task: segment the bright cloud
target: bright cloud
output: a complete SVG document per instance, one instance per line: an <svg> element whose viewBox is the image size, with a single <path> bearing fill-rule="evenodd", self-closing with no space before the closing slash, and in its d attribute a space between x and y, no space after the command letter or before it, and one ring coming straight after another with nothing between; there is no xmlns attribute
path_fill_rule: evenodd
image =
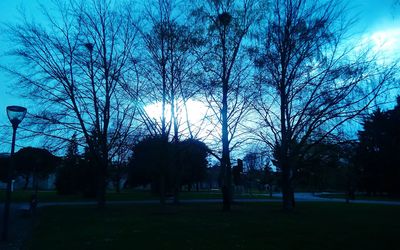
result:
<svg viewBox="0 0 400 250"><path fill-rule="evenodd" d="M186 102L187 108L187 114L182 102L183 101L178 101L181 107L177 109L177 114L180 125L180 129L184 135L188 133L187 128L186 117L187 117L193 133L202 139L208 138L210 134L215 133L217 128L212 124L210 120L211 111L203 102L192 100ZM155 120L160 123L162 114L162 105L161 101L156 103L150 104L144 108L149 117ZM167 122L171 121L170 120L170 106L168 103L166 106L165 114Z"/></svg>
<svg viewBox="0 0 400 250"><path fill-rule="evenodd" d="M380 63L391 63L394 59L398 59L400 55L400 28L395 28L391 29L382 30L367 34L363 36L357 47L361 51L367 48L371 49L371 51Z"/></svg>
<svg viewBox="0 0 400 250"><path fill-rule="evenodd" d="M373 33L370 38L373 43L374 47L374 50L379 51L392 53L395 52L399 52L400 46L399 47L400 37L400 29L390 29L392 30L381 31Z"/></svg>
<svg viewBox="0 0 400 250"><path fill-rule="evenodd" d="M187 103L188 117L190 122L193 123L197 123L201 121L203 119L207 112L207 108L202 102L189 100ZM156 103L147 105L145 108L145 110L151 118L155 119L156 120L160 120L161 118L162 105L160 101ZM181 117L185 116L186 118L186 113L184 108L182 106L178 112L178 116ZM170 106L168 103L166 106L166 119L169 120L170 118Z"/></svg>

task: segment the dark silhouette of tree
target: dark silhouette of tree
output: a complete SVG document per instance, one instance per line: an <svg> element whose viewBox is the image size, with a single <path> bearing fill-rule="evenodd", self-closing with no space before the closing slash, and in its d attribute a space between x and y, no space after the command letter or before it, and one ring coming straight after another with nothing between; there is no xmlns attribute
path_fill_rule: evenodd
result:
<svg viewBox="0 0 400 250"><path fill-rule="evenodd" d="M127 177L128 173L128 164L129 158L131 155L131 148L128 148L128 145L125 145L125 147L121 147L119 151L116 154L110 165L110 169L109 174L110 180L113 182L116 192L120 192L122 184L122 180Z"/></svg>
<svg viewBox="0 0 400 250"><path fill-rule="evenodd" d="M174 85L174 78L168 75L170 67L173 72L173 63L170 63L169 59L169 54L174 52L175 48L172 41L175 36L175 24L172 18L172 10L171 1L165 0L153 2L154 6L149 6L146 15L149 27L142 31L145 43L145 47L149 54L149 60L146 60L146 67L151 68L148 73L146 71L145 77L156 84L150 87L161 91L161 101L162 105L161 110L161 126L158 131L157 123L153 124L152 128L156 129L155 134L161 134L162 137L168 137L169 131L167 127L166 109L169 93L169 89L170 85ZM171 107L176 99L174 97L173 101L171 95ZM171 113L175 111L175 107L172 107ZM157 13L152 13L153 8ZM174 94L173 88L171 88L171 92ZM153 132L151 128L148 132ZM160 99L157 96L156 99Z"/></svg>
<svg viewBox="0 0 400 250"><path fill-rule="evenodd" d="M257 78L258 88L258 96L255 107L260 116L259 125L254 131L274 152L275 164L281 171L282 180L283 208L288 211L294 209L294 189L293 182L298 163L310 148L327 138L338 138L342 127L348 122L368 108L385 89L385 85L391 78L394 72L394 66L384 67L376 62L377 57L368 50L361 47L356 48L352 45L348 46L349 32L353 20L346 18L346 9L337 1L275 0L271 3L272 11L261 39L262 48L251 52L255 55L255 63L259 70L259 74Z"/></svg>
<svg viewBox="0 0 400 250"><path fill-rule="evenodd" d="M170 165L174 155L174 146L169 142L167 137L157 136L149 136L138 142L133 148L133 156L130 163L132 177L140 180L143 184L152 183L152 190L160 195L160 201L161 205L165 205L166 192L172 190L173 186L173 167ZM139 176L141 174L141 179Z"/></svg>
<svg viewBox="0 0 400 250"><path fill-rule="evenodd" d="M116 193L120 193L123 182L122 183L123 178L127 176L128 174L128 167L127 162L114 162L111 164L111 168L109 172L110 179L112 182L115 188Z"/></svg>
<svg viewBox="0 0 400 250"><path fill-rule="evenodd" d="M313 146L298 162L298 166L295 173L295 185L305 190L316 191L322 192L323 191L330 191L334 190L339 191L346 191L346 176L349 166L342 161L351 161L346 155L346 152L343 151L345 143L337 144L339 143L325 141Z"/></svg>
<svg viewBox="0 0 400 250"><path fill-rule="evenodd" d="M36 105L38 112L31 114L26 124L30 121L30 126L26 128L35 135L43 135L55 139L57 145L61 141L67 142L73 133L77 134L79 144L87 147L97 169L95 178L98 184L97 193L98 207L105 207L106 173L110 160L118 149L133 132L136 103L125 91L133 78L129 76L134 74L134 68L130 62L134 53L137 32L135 28L132 7L126 4L119 5L113 1L94 0L92 1L54 1L55 5L47 8L42 7L46 23L42 25L24 18L22 23L8 26L8 31L11 40L15 45L11 50L11 54L17 58L19 68L6 68L8 72L15 76L16 81L23 89L23 97L31 99Z"/></svg>
<svg viewBox="0 0 400 250"><path fill-rule="evenodd" d="M239 159L237 161L237 165L232 167L232 170L233 182L235 186L239 186L243 185L243 171L244 173L243 164L243 160Z"/></svg>
<svg viewBox="0 0 400 250"><path fill-rule="evenodd" d="M274 188L278 183L276 172L275 170L274 172L269 161L264 167L263 172L264 172L263 184L267 185L267 188L269 192L269 196L272 197L273 195Z"/></svg>
<svg viewBox="0 0 400 250"><path fill-rule="evenodd" d="M201 40L197 38L196 30L197 26L189 25L185 3L172 0L150 1L145 4L145 13L141 27L140 33L143 40L143 44L145 53L140 58L140 75L146 82L146 88L152 89L147 95L142 98L143 102L149 104L161 104L161 117L153 119L152 115L144 113L141 114L149 134L153 136L161 135L176 144L185 137L194 138L200 129L196 131L192 127L193 124L189 120L189 111L187 105L188 101L198 95L199 87L197 84L198 72L199 70L197 66L198 60L194 55L194 49L201 44ZM168 165L174 168L180 165L178 161L179 155L172 156L176 162ZM179 192L177 184L175 192L176 197ZM178 202L177 197L174 198Z"/></svg>
<svg viewBox="0 0 400 250"><path fill-rule="evenodd" d="M55 184L56 189L58 193L64 195L76 194L79 192L78 175L79 177L80 158L78 152L78 145L76 135L73 135L68 145L65 157L61 166L57 170Z"/></svg>
<svg viewBox="0 0 400 250"><path fill-rule="evenodd" d="M359 142L356 153L355 159L355 163L361 173L360 180L361 188L367 191L369 195L385 194L400 196L400 186L399 182L400 174L400 159L399 155L400 145L400 98L398 98L397 106L393 110L383 111L379 109L365 119L363 123L363 130L359 132Z"/></svg>
<svg viewBox="0 0 400 250"><path fill-rule="evenodd" d="M182 130L180 127L182 119L186 121L190 136L193 136L188 118L187 101L195 95L198 91L198 87L195 86L196 80L196 67L197 61L193 54L193 49L198 46L200 42L196 37L195 26L190 26L187 21L184 3L172 0L159 0L155 1L150 1L145 5L146 9L144 17L141 32L146 53L141 57L142 61L141 66L141 75L149 84L146 86L151 89L150 93L143 98L146 103L161 103L161 110L160 125L157 121L151 120L149 116L143 115L147 127L151 135L161 134L161 136L168 136L172 133L172 141L178 142Z"/></svg>
<svg viewBox="0 0 400 250"><path fill-rule="evenodd" d="M180 189L180 185L188 185L197 184L205 179L207 174L207 167L208 163L207 158L210 150L204 143L198 140L194 139L187 139L178 143L178 171L175 175L177 179L176 184Z"/></svg>
<svg viewBox="0 0 400 250"><path fill-rule="evenodd" d="M45 149L30 147L26 147L19 150L15 155L15 162L16 174L23 177L25 180L24 189L27 189L29 182L30 178L32 178L32 189L37 189L39 179L43 179L47 178L51 173L55 172L57 166L60 162L60 159Z"/></svg>
<svg viewBox="0 0 400 250"><path fill-rule="evenodd" d="M131 172L130 175L130 181L131 185L146 185L151 183L153 191L160 195L160 203L165 205L165 196L167 192L174 192L175 202L179 202L177 190L178 192L183 184L189 185L200 182L206 178L208 148L203 142L193 139L187 139L178 143L170 142L167 139L160 136L154 136L145 138L136 144L133 149L133 155L129 164Z"/></svg>
<svg viewBox="0 0 400 250"><path fill-rule="evenodd" d="M82 194L85 198L92 198L96 197L97 186L97 182L95 178L97 169L95 163L91 157L89 151L86 147L83 155L79 154L78 150L78 146L75 134L68 145L67 151L65 156L61 164L58 168L56 173L56 177L55 184L57 192L62 195Z"/></svg>
<svg viewBox="0 0 400 250"><path fill-rule="evenodd" d="M341 145L341 154L340 165L345 171L345 178L343 178L345 182L344 184L347 192L347 200L352 199L354 200L357 189L360 185L360 179L361 173L359 167L356 163L356 155L358 144L358 142L354 141L349 141Z"/></svg>
<svg viewBox="0 0 400 250"><path fill-rule="evenodd" d="M204 29L206 45L204 47L204 52L200 53L202 58L201 63L203 68L206 73L206 81L204 87L206 99L215 116L217 122L216 127L221 129L216 137L221 143L222 151L214 154L220 161L222 174L223 210L229 212L232 200L232 183L231 162L230 153L233 148L243 141L231 142L238 134L241 122L248 113L250 105L251 95L251 91L247 91L245 82L246 83L248 79L250 66L246 60L246 54L243 49L246 39L250 38L249 34L254 26L262 17L264 1L250 0L239 1L229 0L203 1L198 8L193 11L193 15L198 18L197 23L201 25L206 24L207 29Z"/></svg>
<svg viewBox="0 0 400 250"><path fill-rule="evenodd" d="M244 177L244 183L245 187L250 194L252 194L254 189L263 190L265 186L266 182L265 175L265 168L266 160L268 161L265 156L263 152L257 152L252 150L247 153L243 159Z"/></svg>

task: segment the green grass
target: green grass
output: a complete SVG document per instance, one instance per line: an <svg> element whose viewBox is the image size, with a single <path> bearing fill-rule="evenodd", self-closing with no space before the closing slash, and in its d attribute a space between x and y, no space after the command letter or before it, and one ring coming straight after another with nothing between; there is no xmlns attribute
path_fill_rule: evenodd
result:
<svg viewBox="0 0 400 250"><path fill-rule="evenodd" d="M142 200L156 200L160 197L151 194L149 191L125 190L119 193L112 191L107 192L106 197L107 201L119 201ZM94 200L94 198L91 199L85 198L80 195L58 195L56 191L38 191L38 198L39 202L58 202L81 201L87 201ZM208 192L210 191L192 192L186 192L180 192L180 199L184 200L191 199L222 199L222 193L218 191ZM17 190L12 193L12 202L28 202L33 192L29 190ZM234 198L243 198L266 199L271 197L266 196L243 194L236 194ZM4 202L5 195L4 190L0 190L0 202Z"/></svg>
<svg viewBox="0 0 400 250"><path fill-rule="evenodd" d="M75 201L81 201L86 200L80 195L69 195L67 196L59 195L55 192L57 191L38 191L38 198L40 202L54 202ZM29 202L30 198L33 193L33 191L29 190L17 190L13 192L12 193L12 202ZM5 192L4 190L0 190L0 202L3 202L5 198Z"/></svg>
<svg viewBox="0 0 400 250"><path fill-rule="evenodd" d="M313 250L330 249L360 249L364 250L373 249L397 249L400 242L398 235L400 231L400 218L399 207L391 206L332 203L299 203L295 213L287 214L280 212L280 203L236 204L231 213L221 213L220 204L195 204L176 207L168 207L163 211L156 205L110 206L104 210L98 210L91 206L73 207L50 207L44 208L38 212L39 221L34 230L32 238L27 244L27 249L36 250L56 249L60 250L97 249L222 249L266 249L270 250L301 249Z"/></svg>

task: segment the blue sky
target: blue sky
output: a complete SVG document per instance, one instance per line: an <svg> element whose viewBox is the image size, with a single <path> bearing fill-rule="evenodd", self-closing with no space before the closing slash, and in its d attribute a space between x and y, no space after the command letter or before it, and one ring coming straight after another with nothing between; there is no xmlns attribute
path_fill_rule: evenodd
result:
<svg viewBox="0 0 400 250"><path fill-rule="evenodd" d="M3 123L8 122L7 117L5 112L6 106L11 105L20 105L29 107L31 103L26 100L19 98L16 89L17 86L10 86L12 81L9 76L6 75L5 72L0 71L0 124L5 124ZM0 22L2 26L6 23L12 23L16 21L20 16L18 9L23 8L29 13L37 6L37 2L49 2L50 0L39 1L31 0L0 0ZM4 33L2 28L0 31L0 64L5 65L12 65L12 62L3 55L7 52L8 45L7 38Z"/></svg>
<svg viewBox="0 0 400 250"><path fill-rule="evenodd" d="M396 0L351 0L351 10L355 13L359 13L360 18L356 28L360 35L360 42L364 39L372 39L375 43L379 44L385 41L385 45L381 49L390 54L398 54L400 51L400 6L394 9L393 2ZM0 0L0 23L13 23L20 17L18 9L22 7L29 16L37 17L35 13L39 2L45 4L52 0ZM23 105L29 109L33 106L29 101L18 98L17 86L10 84L13 80L3 72L0 71L0 125L8 123L7 117L5 111L6 106L11 105ZM12 66L12 61L4 56L9 45L3 32L0 32L0 64ZM0 137L4 133L0 133Z"/></svg>

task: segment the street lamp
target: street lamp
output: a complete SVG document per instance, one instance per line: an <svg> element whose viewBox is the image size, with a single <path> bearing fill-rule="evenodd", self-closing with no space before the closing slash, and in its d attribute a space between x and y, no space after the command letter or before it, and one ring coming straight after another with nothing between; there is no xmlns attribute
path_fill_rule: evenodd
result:
<svg viewBox="0 0 400 250"><path fill-rule="evenodd" d="M16 131L19 125L24 118L26 114L27 110L25 107L15 106L8 106L6 109L8 118L12 125L13 131L11 149L10 161L8 169L7 185L6 196L4 207L4 213L3 226L2 239L3 241L7 240L8 236L9 213L10 209L11 197L11 191L13 175L13 159L15 147Z"/></svg>

